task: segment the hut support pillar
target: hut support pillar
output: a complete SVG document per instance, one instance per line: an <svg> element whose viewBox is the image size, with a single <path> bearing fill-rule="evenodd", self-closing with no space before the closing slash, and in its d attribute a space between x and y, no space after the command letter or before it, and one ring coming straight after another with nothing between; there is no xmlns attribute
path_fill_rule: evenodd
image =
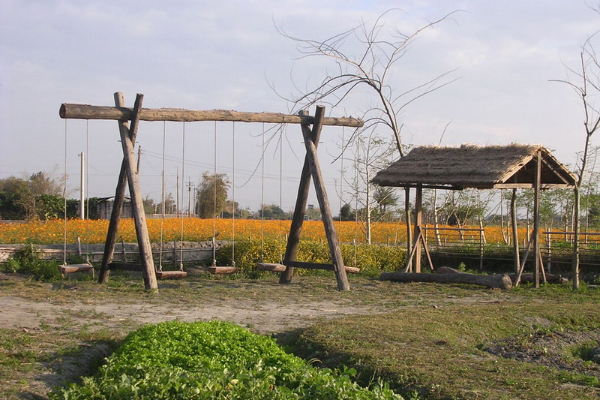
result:
<svg viewBox="0 0 600 400"><path fill-rule="evenodd" d="M534 180L534 220L533 241L534 255L534 279L536 288L540 288L540 243L539 236L540 228L539 230L540 220L540 198L541 166L542 158L541 153L539 150L536 155L536 168Z"/></svg>
<svg viewBox="0 0 600 400"><path fill-rule="evenodd" d="M513 189L512 192L510 207L511 217L512 237L512 241L514 257L514 268L515 274L518 274L520 269L520 254L518 238L518 225L516 203L517 189Z"/></svg>
<svg viewBox="0 0 600 400"><path fill-rule="evenodd" d="M422 236L422 228L421 230L422 222L422 186L416 186L415 205L414 237L415 242L413 243L414 248L414 264L410 267L414 267L414 272L421 273L421 257L422 253L421 248L421 241L419 240L419 236L424 239Z"/></svg>

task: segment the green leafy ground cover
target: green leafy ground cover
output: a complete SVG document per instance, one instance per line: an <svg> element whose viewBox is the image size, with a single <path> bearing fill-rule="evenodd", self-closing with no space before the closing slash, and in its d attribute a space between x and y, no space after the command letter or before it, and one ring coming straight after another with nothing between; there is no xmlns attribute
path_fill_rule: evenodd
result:
<svg viewBox="0 0 600 400"><path fill-rule="evenodd" d="M284 351L272 339L254 334L247 330L226 322L185 323L175 321L146 326L128 335L123 344L108 359L95 376L84 378L82 384L75 384L51 394L50 399L285 399L403 399L382 385L375 385L369 390L359 386L350 380L355 370L334 371L327 369L316 369L303 360Z"/></svg>

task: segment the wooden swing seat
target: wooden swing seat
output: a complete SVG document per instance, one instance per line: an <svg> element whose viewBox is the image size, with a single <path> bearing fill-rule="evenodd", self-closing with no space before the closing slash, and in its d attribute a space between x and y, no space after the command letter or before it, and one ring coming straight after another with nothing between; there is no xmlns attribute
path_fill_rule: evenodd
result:
<svg viewBox="0 0 600 400"><path fill-rule="evenodd" d="M212 274L232 274L237 272L237 267L231 266L210 266L209 268L208 266L208 271Z"/></svg>
<svg viewBox="0 0 600 400"><path fill-rule="evenodd" d="M76 264L62 265L60 266L60 270L61 274L66 274L80 272L87 272L92 271L94 267L90 264L85 263L83 264Z"/></svg>
<svg viewBox="0 0 600 400"><path fill-rule="evenodd" d="M264 271L279 272L283 272L286 270L286 266L282 264L276 263L267 263L261 262L256 264L256 266L257 270Z"/></svg>
<svg viewBox="0 0 600 400"><path fill-rule="evenodd" d="M156 271L156 275L157 279L181 279L187 277L187 271L176 270L174 271Z"/></svg>

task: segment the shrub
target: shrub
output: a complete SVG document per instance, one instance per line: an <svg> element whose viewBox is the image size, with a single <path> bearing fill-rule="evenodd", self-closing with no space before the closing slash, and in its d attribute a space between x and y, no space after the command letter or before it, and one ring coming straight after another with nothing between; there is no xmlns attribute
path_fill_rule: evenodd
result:
<svg viewBox="0 0 600 400"><path fill-rule="evenodd" d="M44 260L41 256L41 251L31 244L25 246L21 249L15 252L12 258L10 258L4 267L5 271L16 273L29 274L38 280L53 280L61 277L58 261L54 260Z"/></svg>
<svg viewBox="0 0 600 400"><path fill-rule="evenodd" d="M380 382L370 390L360 386L351 380L354 370L334 371L327 369L316 369L300 358L285 352L270 338L253 334L247 330L227 322L189 323L173 321L152 325L148 325L128 335L123 344L107 361L94 377L85 377L81 384L75 384L52 393L50 399L219 399L403 399Z"/></svg>
<svg viewBox="0 0 600 400"><path fill-rule="evenodd" d="M361 244L356 246L348 244L340 246L346 266L357 266L363 273L379 273L384 270L393 271L406 264L406 249L400 246L370 245ZM243 272L253 271L257 262L280 263L285 251L285 244L280 241L267 239L262 241L256 240L236 241L234 253L232 253L232 245L225 246L217 253L217 265L232 265L233 260L232 254L235 258L235 265ZM332 263L327 242L315 241L302 241L299 246L297 259L300 261L316 263ZM303 270L299 273L311 273Z"/></svg>

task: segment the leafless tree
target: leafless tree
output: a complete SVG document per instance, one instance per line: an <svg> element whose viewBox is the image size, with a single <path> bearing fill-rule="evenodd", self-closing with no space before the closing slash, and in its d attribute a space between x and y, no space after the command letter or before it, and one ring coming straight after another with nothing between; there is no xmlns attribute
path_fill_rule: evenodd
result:
<svg viewBox="0 0 600 400"><path fill-rule="evenodd" d="M600 127L600 110L597 104L597 98L600 94L600 64L595 48L595 43L600 36L599 30L586 39L581 47L579 55L579 65L578 69L567 67L568 75L567 79L553 81L564 83L571 87L580 100L583 113L583 122L585 133L584 149L578 164L578 178L575 189L574 219L573 223L574 231L574 247L572 267L573 283L573 289L579 288L579 237L581 213L580 209L581 197L580 190L585 178L590 150L592 136ZM596 13L600 14L600 2L596 2L594 5L590 6Z"/></svg>
<svg viewBox="0 0 600 400"><path fill-rule="evenodd" d="M294 110L308 107L317 103L327 104L333 107L345 105L347 99L360 89L366 87L367 91L360 91L362 97L366 92L367 109L361 114L366 123L363 129L354 133L348 142L348 147L363 131L371 131L381 125L388 129L393 137L400 157L404 156L404 145L401 133L403 125L400 121L400 113L417 100L453 82L452 71L444 72L424 82L418 83L403 81L402 76L394 73L396 67L419 36L425 31L451 18L456 12L450 13L415 30L408 34L404 33L394 24L388 24L389 17L398 9L390 9L382 14L371 24L364 21L356 27L326 39L310 39L293 36L279 27L279 33L297 44L300 60L319 57L330 61L332 68L325 71L323 76L316 85L302 90L296 85L296 94L282 97L292 103ZM408 219L410 206L408 188L406 192L405 211ZM408 245L410 250L411 234L410 224L407 223L407 231ZM346 47L350 41L356 42L356 46ZM348 53L347 48L353 49L356 53ZM403 85L409 89L400 89Z"/></svg>

